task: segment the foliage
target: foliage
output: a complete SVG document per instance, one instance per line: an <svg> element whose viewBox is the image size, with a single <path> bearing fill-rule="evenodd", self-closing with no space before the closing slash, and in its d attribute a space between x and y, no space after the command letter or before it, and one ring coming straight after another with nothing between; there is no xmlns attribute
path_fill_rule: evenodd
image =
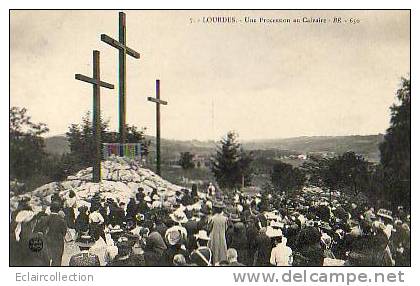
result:
<svg viewBox="0 0 420 286"><path fill-rule="evenodd" d="M365 192L369 189L370 179L370 163L364 159L361 155L358 155L353 152L347 152L342 155L331 158L318 158L320 159L313 158L311 162L305 163L302 168L306 171L309 176L309 183L323 188L333 190L342 190L350 192L355 195L361 192Z"/></svg>
<svg viewBox="0 0 420 286"><path fill-rule="evenodd" d="M178 164L185 170L193 169L195 166L193 160L194 156L192 153L188 152L181 152L180 154L180 158Z"/></svg>
<svg viewBox="0 0 420 286"><path fill-rule="evenodd" d="M226 137L219 141L220 145L217 149L216 153L212 158L211 169L220 187L231 189L237 189L241 187L243 181L245 186L249 186L251 182L251 175L252 171L251 169L252 155L244 151L237 139L238 135L233 131L227 133Z"/></svg>
<svg viewBox="0 0 420 286"><path fill-rule="evenodd" d="M63 157L64 161L68 166L63 166L66 170L71 169L71 166L78 165L78 169L91 165L93 161L95 152L93 128L92 122L90 118L90 112L87 112L80 124L72 124L69 128L68 132L65 133L70 146L70 153ZM134 126L126 126L127 134L127 143L141 143L142 149L142 155L145 156L149 153L150 140L146 140L145 135L145 128L139 129ZM100 121L101 131L101 142L114 143L119 142L119 133L109 131L109 121L104 121L101 117Z"/></svg>
<svg viewBox="0 0 420 286"><path fill-rule="evenodd" d="M383 168L384 184L384 188L383 192L384 197L396 204L401 204L408 207L410 206L410 201L411 189L410 185L411 179L411 94L411 79L402 78L400 88L396 91L396 96L399 102L399 106L395 104L390 107L391 115L390 126L387 130L383 143L379 146L381 157L381 163Z"/></svg>
<svg viewBox="0 0 420 286"><path fill-rule="evenodd" d="M273 167L271 174L271 180L274 187L278 190L286 192L294 190L299 189L304 185L305 181L305 173L298 168L294 168L292 165L281 162L277 162Z"/></svg>
<svg viewBox="0 0 420 286"><path fill-rule="evenodd" d="M27 108L12 107L9 111L10 125L9 131L10 147L10 177L19 181L26 181L34 175L42 173L45 162L48 157L44 150L44 140L41 136L50 130L47 127L44 123L33 123L30 116L27 113Z"/></svg>

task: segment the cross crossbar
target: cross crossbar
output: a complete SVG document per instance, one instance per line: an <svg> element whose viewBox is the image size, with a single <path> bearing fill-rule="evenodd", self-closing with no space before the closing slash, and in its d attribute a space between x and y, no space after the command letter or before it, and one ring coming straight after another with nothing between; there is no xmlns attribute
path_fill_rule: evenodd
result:
<svg viewBox="0 0 420 286"><path fill-rule="evenodd" d="M86 76L81 74L75 74L75 79L86 82L103 87L110 89L114 89L114 85L92 78Z"/></svg>
<svg viewBox="0 0 420 286"><path fill-rule="evenodd" d="M151 97L147 97L148 101L150 101L158 104L167 105L168 103L169 102L165 101Z"/></svg>
<svg viewBox="0 0 420 286"><path fill-rule="evenodd" d="M101 40L106 43L110 45L115 48L122 50L125 50L126 53L131 56L137 59L141 58L140 57L140 54L134 50L130 48L116 40L112 38L105 34L101 34Z"/></svg>

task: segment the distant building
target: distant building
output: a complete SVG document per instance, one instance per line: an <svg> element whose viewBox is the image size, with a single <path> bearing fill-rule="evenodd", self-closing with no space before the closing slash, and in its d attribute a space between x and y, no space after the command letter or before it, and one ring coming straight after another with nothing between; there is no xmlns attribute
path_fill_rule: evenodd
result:
<svg viewBox="0 0 420 286"><path fill-rule="evenodd" d="M305 154L301 154L296 157L300 160L307 160L307 155Z"/></svg>

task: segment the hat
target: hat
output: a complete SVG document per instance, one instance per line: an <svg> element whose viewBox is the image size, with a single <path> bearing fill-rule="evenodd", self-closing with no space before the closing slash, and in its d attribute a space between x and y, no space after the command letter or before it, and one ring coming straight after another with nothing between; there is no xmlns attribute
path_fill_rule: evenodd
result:
<svg viewBox="0 0 420 286"><path fill-rule="evenodd" d="M180 210L176 210L175 212L169 215L172 220L178 223L184 223L188 222L188 220L185 213L184 212Z"/></svg>
<svg viewBox="0 0 420 286"><path fill-rule="evenodd" d="M392 220L393 220L392 213L392 211L387 210L383 209L379 209L381 210L378 210L377 214L378 216Z"/></svg>
<svg viewBox="0 0 420 286"><path fill-rule="evenodd" d="M152 199L155 200L160 200L160 199L159 195L155 194L156 195L153 195Z"/></svg>
<svg viewBox="0 0 420 286"><path fill-rule="evenodd" d="M116 246L119 248L128 248L132 247L132 242L127 238L129 237L124 236L120 236L122 237L119 237L116 243Z"/></svg>
<svg viewBox="0 0 420 286"><path fill-rule="evenodd" d="M89 247L93 246L95 242L93 238L89 235L85 234L82 234L76 239L75 243L80 247Z"/></svg>
<svg viewBox="0 0 420 286"><path fill-rule="evenodd" d="M282 231L279 229L274 229L271 227L267 227L266 235L271 238L280 237L284 236L283 235Z"/></svg>
<svg viewBox="0 0 420 286"><path fill-rule="evenodd" d="M275 220L279 217L273 212L266 212L265 215L268 220Z"/></svg>
<svg viewBox="0 0 420 286"><path fill-rule="evenodd" d="M198 240L210 240L210 239L207 234L207 231L205 230L199 230L198 234L194 235L194 237Z"/></svg>
<svg viewBox="0 0 420 286"><path fill-rule="evenodd" d="M284 224L277 221L271 221L270 226L274 229L279 229L284 227Z"/></svg>
<svg viewBox="0 0 420 286"><path fill-rule="evenodd" d="M222 201L215 201L213 204L213 208L220 208L220 209L225 207L225 206Z"/></svg>
<svg viewBox="0 0 420 286"><path fill-rule="evenodd" d="M123 232L123 231L119 225L114 226L114 228L111 224L109 227L109 232L112 234L116 233L120 233Z"/></svg>
<svg viewBox="0 0 420 286"><path fill-rule="evenodd" d="M175 229L171 230L169 230L165 235L165 239L167 240L169 245L175 245L180 242L181 238L181 235L179 231Z"/></svg>

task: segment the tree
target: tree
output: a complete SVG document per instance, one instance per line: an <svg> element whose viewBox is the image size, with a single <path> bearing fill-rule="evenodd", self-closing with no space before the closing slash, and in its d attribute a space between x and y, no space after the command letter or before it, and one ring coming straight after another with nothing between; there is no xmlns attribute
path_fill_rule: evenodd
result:
<svg viewBox="0 0 420 286"><path fill-rule="evenodd" d="M251 169L252 155L244 151L241 145L237 140L238 136L236 133L231 131L227 133L227 136L220 141L220 146L218 146L216 154L212 158L211 169L220 187L231 189L241 188L243 182L245 186L250 186L252 171Z"/></svg>
<svg viewBox="0 0 420 286"><path fill-rule="evenodd" d="M400 88L395 93L400 105L393 104L390 108L391 113L390 126L387 130L383 141L379 146L381 157L381 164L383 168L384 176L384 196L389 200L393 202L394 206L401 204L410 208L411 200L411 188L410 184L411 180L411 79L402 78Z"/></svg>
<svg viewBox="0 0 420 286"><path fill-rule="evenodd" d="M180 155L180 159L178 163L181 167L185 170L193 169L195 166L193 160L194 156L192 153L188 152L181 152Z"/></svg>
<svg viewBox="0 0 420 286"><path fill-rule="evenodd" d="M70 146L70 154L64 157L63 159L67 166L63 166L69 173L91 165L93 161L95 152L94 151L94 142L93 129L90 112L87 112L83 118L81 124L72 124L69 128L68 132L65 133ZM141 147L142 156L147 156L149 151L150 141L146 139L145 134L146 129L144 128L139 129L134 126L126 126L127 134L127 143L141 143ZM119 134L116 132L111 132L109 129L109 121L105 121L101 117L100 121L101 131L101 138L102 142L111 143L115 143L119 142ZM78 169L74 169L72 166L77 166Z"/></svg>
<svg viewBox="0 0 420 286"><path fill-rule="evenodd" d="M309 176L309 182L314 185L318 186L325 189L334 190L343 190L351 193L355 195L368 190L370 183L370 163L363 158L362 156L350 151L338 156L330 158L313 159L313 162L303 164L303 167Z"/></svg>
<svg viewBox="0 0 420 286"><path fill-rule="evenodd" d="M27 113L27 108L12 107L9 111L10 124L9 128L10 150L10 175L11 179L16 179L22 181L28 180L28 179L36 174L41 174L45 165L45 161L48 156L44 150L44 140L41 136L49 131L48 127L43 123L33 123L30 116Z"/></svg>
<svg viewBox="0 0 420 286"><path fill-rule="evenodd" d="M287 192L293 190L300 189L304 185L305 179L305 174L299 168L295 168L291 165L283 162L277 162L273 167L271 174L271 179L272 183L276 189Z"/></svg>
<svg viewBox="0 0 420 286"><path fill-rule="evenodd" d="M333 161L332 168L337 177L337 186L346 190L350 191L352 194L357 195L361 192L367 192L369 185L369 162L364 159L363 156L356 154L353 152L346 152Z"/></svg>

